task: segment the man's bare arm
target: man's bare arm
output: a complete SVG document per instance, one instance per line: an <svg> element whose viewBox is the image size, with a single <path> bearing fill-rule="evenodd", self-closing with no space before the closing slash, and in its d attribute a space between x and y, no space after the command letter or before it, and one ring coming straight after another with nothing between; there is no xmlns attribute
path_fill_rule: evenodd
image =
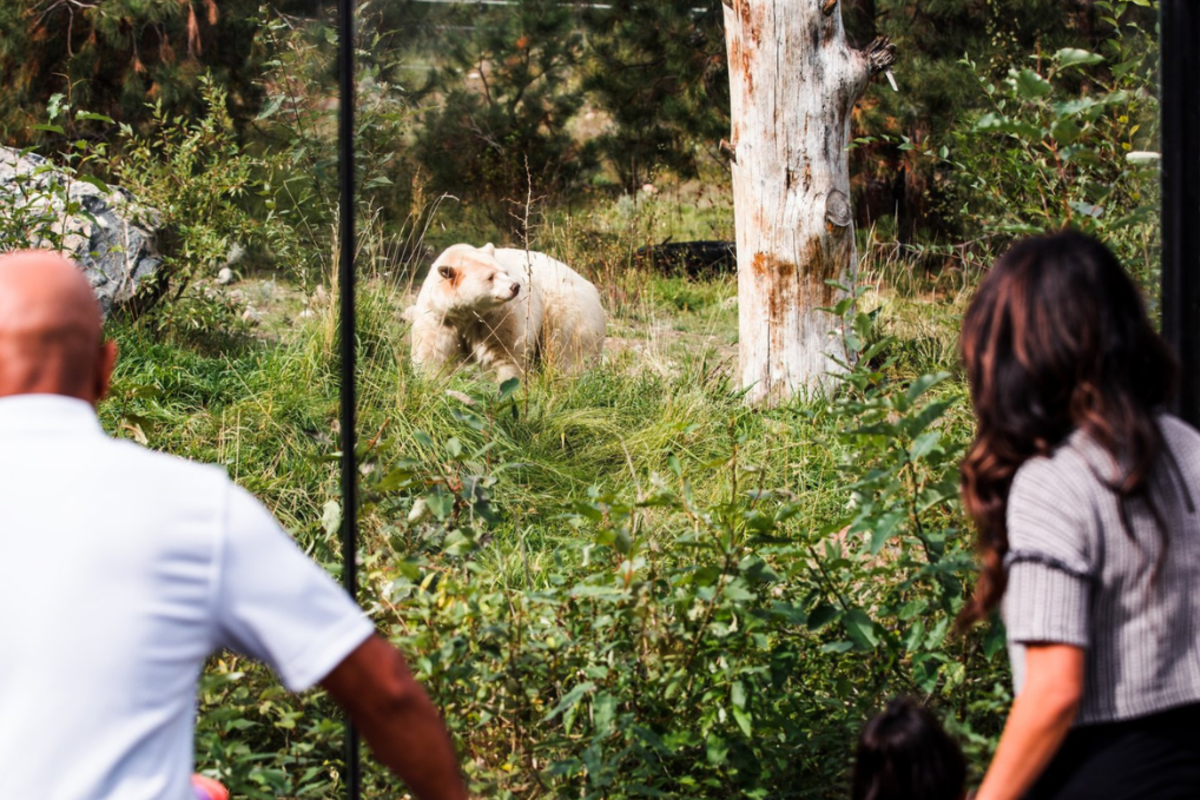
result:
<svg viewBox="0 0 1200 800"><path fill-rule="evenodd" d="M441 717L421 686L412 675L402 655L381 637L375 635L368 639L341 662L320 684L345 709L370 746L375 758L395 772L421 800L465 800L467 794L453 749Z"/></svg>

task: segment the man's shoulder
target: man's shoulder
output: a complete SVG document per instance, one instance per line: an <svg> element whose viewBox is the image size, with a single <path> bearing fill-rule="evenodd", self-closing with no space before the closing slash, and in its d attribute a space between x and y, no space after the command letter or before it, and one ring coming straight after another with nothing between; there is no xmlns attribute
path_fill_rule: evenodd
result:
<svg viewBox="0 0 1200 800"><path fill-rule="evenodd" d="M154 486L175 485L193 491L205 488L212 490L222 490L233 484L224 466L202 462L155 450L127 440L107 439L97 456L97 468L102 471L106 469L118 470Z"/></svg>

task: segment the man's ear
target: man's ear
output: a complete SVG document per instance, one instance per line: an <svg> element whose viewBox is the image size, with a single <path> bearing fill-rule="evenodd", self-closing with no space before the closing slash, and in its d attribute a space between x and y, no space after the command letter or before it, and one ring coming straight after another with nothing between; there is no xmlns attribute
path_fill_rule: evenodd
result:
<svg viewBox="0 0 1200 800"><path fill-rule="evenodd" d="M100 347L100 355L97 361L95 380L95 403L98 403L106 397L111 385L111 379L118 355L118 344L111 339L102 343Z"/></svg>

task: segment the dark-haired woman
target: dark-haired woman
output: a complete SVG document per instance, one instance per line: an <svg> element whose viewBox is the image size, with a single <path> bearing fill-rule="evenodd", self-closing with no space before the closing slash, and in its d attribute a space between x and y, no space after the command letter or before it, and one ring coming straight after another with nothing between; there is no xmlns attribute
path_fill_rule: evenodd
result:
<svg viewBox="0 0 1200 800"><path fill-rule="evenodd" d="M1159 799L1200 797L1200 514L1200 434L1163 411L1174 386L1175 362L1148 320L1136 287L1106 247L1075 232L1025 240L1008 250L985 279L963 322L962 347L977 418L976 438L963 464L962 488L965 505L979 527L983 570L961 622L973 624L1000 606L1007 628L1016 695L999 747L977 795L978 800L1021 798Z"/></svg>

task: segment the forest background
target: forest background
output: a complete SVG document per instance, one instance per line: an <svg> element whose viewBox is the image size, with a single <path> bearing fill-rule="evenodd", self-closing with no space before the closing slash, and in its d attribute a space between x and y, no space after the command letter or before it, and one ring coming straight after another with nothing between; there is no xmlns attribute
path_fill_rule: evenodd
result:
<svg viewBox="0 0 1200 800"><path fill-rule="evenodd" d="M913 694L933 707L965 745L977 776L985 765L1010 699L1000 622L960 635L950 626L971 585L972 535L957 503L957 464L972 428L956 347L957 321L983 269L1014 236L1072 225L1105 238L1142 282L1157 315L1157 12L1150 0L842 0L842 12L853 44L886 34L898 45L897 92L880 80L855 110L852 175L861 267L836 313L850 359L833 396L802 398L768 412L744 404L736 376L736 282L727 270L694 274L637 257L647 243L733 239L728 166L719 143L730 131L721 0L455 3L359 2L357 151L359 216L363 604L406 653L447 717L475 793L484 797L844 797L852 747L859 726L892 695ZM336 312L336 70L333 8L310 0L32 0L0 5L0 139L52 158L69 176L118 184L158 211L166 228L159 302L108 322L124 357L101 418L113 434L218 464L264 500L314 558L338 572ZM401 310L435 251L455 241L531 246L566 261L599 284L611 319L606 364L577 380L544 371L523 385L496 386L471 371L438 381L411 373ZM197 765L244 797L334 797L340 792L341 720L320 692L288 696L262 667L225 652L205 669L197 732ZM53 237L54 220L29 218L18 192L0 199L0 238L6 248ZM389 794L390 778L370 770L366 796Z"/></svg>

